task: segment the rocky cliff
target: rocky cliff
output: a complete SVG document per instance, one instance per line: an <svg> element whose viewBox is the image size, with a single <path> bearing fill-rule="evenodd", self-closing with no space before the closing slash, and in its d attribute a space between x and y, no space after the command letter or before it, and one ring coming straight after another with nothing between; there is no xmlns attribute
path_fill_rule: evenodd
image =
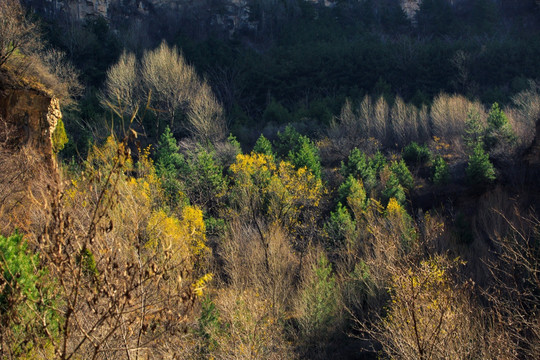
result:
<svg viewBox="0 0 540 360"><path fill-rule="evenodd" d="M52 150L52 135L59 120L62 116L58 99L52 96L37 90L31 89L4 88L0 93L0 116L4 132L3 141L4 145L7 149L16 150L22 147L29 147L33 149L39 154L43 161L51 166L55 166L55 157Z"/></svg>
<svg viewBox="0 0 540 360"><path fill-rule="evenodd" d="M60 105L58 99L41 90L6 81L5 73L0 70L0 233L8 234L17 229L23 233L32 233L32 229L36 229L45 225L48 197L53 189L59 185L59 174L53 147L52 135L61 116Z"/></svg>
<svg viewBox="0 0 540 360"><path fill-rule="evenodd" d="M131 20L140 17L152 16L158 13L179 19L187 13L193 13L197 21L219 29L226 35L231 35L238 31L248 29L255 30L258 24L250 19L251 7L246 0L220 0L216 1L208 0L86 0L22 0L28 7L50 18L56 18L64 16L81 21L98 17L102 17L109 20L114 19Z"/></svg>

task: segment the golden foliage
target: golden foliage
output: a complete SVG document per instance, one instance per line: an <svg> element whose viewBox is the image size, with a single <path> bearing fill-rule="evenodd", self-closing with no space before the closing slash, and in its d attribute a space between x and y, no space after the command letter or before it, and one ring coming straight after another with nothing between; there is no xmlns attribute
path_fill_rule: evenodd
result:
<svg viewBox="0 0 540 360"><path fill-rule="evenodd" d="M305 214L307 210L316 208L321 200L324 193L324 189L321 180L316 178L305 166L296 170L290 162L282 161L277 165L273 158L264 154L253 153L244 155L239 153L234 164L230 167L235 183L233 192L239 211L251 217L256 213L261 213L267 216L270 223L283 225L288 231L297 231L304 223L301 218L301 214Z"/></svg>
<svg viewBox="0 0 540 360"><path fill-rule="evenodd" d="M471 327L472 314L467 300L451 278L449 271L463 263L457 259L449 260L442 256L436 256L429 259L421 261L419 265L412 264L394 269L396 273L392 276L391 299L387 314L383 319L380 334L385 350L390 356L405 359L421 359L466 358L474 355L477 348L474 343L474 334Z"/></svg>

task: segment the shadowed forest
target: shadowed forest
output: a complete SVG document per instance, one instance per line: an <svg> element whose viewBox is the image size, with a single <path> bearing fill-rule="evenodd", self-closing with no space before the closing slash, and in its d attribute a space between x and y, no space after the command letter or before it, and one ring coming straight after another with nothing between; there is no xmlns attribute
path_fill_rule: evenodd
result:
<svg viewBox="0 0 540 360"><path fill-rule="evenodd" d="M540 359L540 56L540 2L532 0L348 0L314 2L302 0L114 1L88 0L92 10L81 15L81 1L1 0L0 5L0 359Z"/></svg>

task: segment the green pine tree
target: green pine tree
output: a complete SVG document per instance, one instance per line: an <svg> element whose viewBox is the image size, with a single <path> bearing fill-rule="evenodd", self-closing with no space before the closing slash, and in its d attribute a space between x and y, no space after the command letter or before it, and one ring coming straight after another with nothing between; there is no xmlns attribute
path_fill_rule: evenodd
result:
<svg viewBox="0 0 540 360"><path fill-rule="evenodd" d="M449 170L448 165L442 156L437 156L433 162L432 173L432 180L435 185L444 185L448 183L450 179L450 174Z"/></svg>
<svg viewBox="0 0 540 360"><path fill-rule="evenodd" d="M322 173L322 167L320 161L319 150L313 142L306 136L301 135L298 140L299 144L296 151L289 151L288 158L294 166L298 168L305 167L314 175L318 178L320 178Z"/></svg>
<svg viewBox="0 0 540 360"><path fill-rule="evenodd" d="M264 154L269 156L274 157L274 155L272 145L270 141L269 141L262 133L256 142L253 149L253 152L256 153Z"/></svg>
<svg viewBox="0 0 540 360"><path fill-rule="evenodd" d="M495 170L493 164L489 160L489 156L484 150L481 145L477 145L472 153L469 157L469 161L466 170L466 174L469 182L474 185L479 185L489 183L495 180L496 176Z"/></svg>

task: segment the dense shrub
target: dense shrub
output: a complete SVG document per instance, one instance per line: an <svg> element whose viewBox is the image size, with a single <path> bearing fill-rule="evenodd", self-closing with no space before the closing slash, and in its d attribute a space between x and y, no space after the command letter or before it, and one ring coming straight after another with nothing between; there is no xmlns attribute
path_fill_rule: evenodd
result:
<svg viewBox="0 0 540 360"><path fill-rule="evenodd" d="M431 157L431 154L427 145L420 145L416 142L412 142L404 148L402 152L402 156L405 161L409 166L414 165L422 165L430 161Z"/></svg>
<svg viewBox="0 0 540 360"><path fill-rule="evenodd" d="M450 174L448 165L442 156L437 156L433 162L432 171L432 175L431 179L435 185L444 185L448 183L450 179Z"/></svg>
<svg viewBox="0 0 540 360"><path fill-rule="evenodd" d="M496 179L496 175L495 170L493 164L489 161L489 156L479 144L474 149L472 154L469 157L468 165L466 169L467 178L470 183L474 185L479 185L489 183Z"/></svg>

